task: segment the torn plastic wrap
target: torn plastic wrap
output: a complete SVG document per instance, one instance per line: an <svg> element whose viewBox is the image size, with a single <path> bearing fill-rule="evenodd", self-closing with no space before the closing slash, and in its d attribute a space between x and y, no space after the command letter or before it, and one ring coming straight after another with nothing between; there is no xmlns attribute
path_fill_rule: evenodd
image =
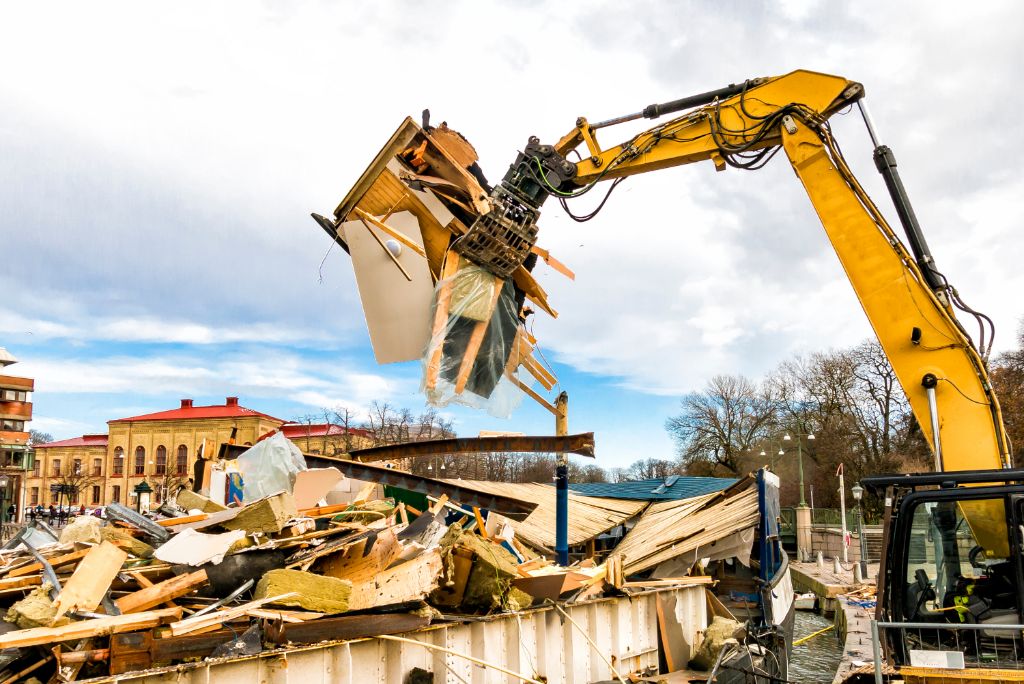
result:
<svg viewBox="0 0 1024 684"><path fill-rule="evenodd" d="M456 262L445 266L447 271L455 270L454 275L439 280L435 288L433 303L433 332L423 359L423 390L431 406L443 407L453 402L476 408L482 408L495 417L508 418L522 400L524 394L508 376L526 384L517 373L519 362L516 343L519 321L513 281L498 278L478 266L449 253L448 259Z"/></svg>
<svg viewBox="0 0 1024 684"><path fill-rule="evenodd" d="M251 502L284 490L292 493L297 473L306 469L305 461L301 451L282 434L278 432L247 450L238 457L237 464L242 476L243 498L245 502Z"/></svg>

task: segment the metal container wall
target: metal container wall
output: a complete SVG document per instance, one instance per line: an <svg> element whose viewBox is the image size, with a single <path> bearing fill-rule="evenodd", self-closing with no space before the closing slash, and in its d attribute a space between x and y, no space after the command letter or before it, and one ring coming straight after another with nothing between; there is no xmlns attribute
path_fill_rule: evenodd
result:
<svg viewBox="0 0 1024 684"><path fill-rule="evenodd" d="M433 627L401 635L479 658L529 676L544 677L551 684L583 684L613 677L604 656L623 674L646 668L658 669L657 595L676 595L676 619L681 623L683 636L694 648L706 625L706 599L703 585L646 592L629 598L605 598L570 606L565 609L579 629L550 607L500 615L478 622ZM463 658L406 643L371 638L345 642L334 642L269 651L256 656L203 662L125 674L87 681L150 684L195 684L249 682L272 684L400 684L415 666L435 673L435 682L483 684L510 684L521 680L489 668L477 666ZM582 632L594 642L593 647Z"/></svg>

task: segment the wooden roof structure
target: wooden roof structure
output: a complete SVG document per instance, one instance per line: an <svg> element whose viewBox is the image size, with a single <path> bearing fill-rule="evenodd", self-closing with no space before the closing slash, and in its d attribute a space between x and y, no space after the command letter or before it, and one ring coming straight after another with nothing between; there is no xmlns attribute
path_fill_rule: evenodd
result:
<svg viewBox="0 0 1024 684"><path fill-rule="evenodd" d="M556 489L550 485L538 483L512 483L480 481L454 480L457 484L464 488L536 503L537 507L524 520L511 522L518 539L540 550L552 550L555 543L555 507ZM582 544L635 516L648 506L647 502L583 496L570 491L568 506L568 542L570 546Z"/></svg>
<svg viewBox="0 0 1024 684"><path fill-rule="evenodd" d="M759 518L757 488L753 477L748 476L724 491L677 501L666 501L653 504L645 511L636 524L616 548L614 554L623 556L623 569L626 574L638 573L656 566L664 561L712 544L740 530L756 526Z"/></svg>

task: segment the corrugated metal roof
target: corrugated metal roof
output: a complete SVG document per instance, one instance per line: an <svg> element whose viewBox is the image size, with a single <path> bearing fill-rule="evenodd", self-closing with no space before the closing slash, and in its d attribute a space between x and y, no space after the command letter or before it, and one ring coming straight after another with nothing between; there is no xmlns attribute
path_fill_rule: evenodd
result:
<svg viewBox="0 0 1024 684"><path fill-rule="evenodd" d="M686 499L724 490L738 481L734 478L694 477L687 476L671 476L664 479L660 478L616 483L569 483L569 489L586 496L648 501L673 500Z"/></svg>

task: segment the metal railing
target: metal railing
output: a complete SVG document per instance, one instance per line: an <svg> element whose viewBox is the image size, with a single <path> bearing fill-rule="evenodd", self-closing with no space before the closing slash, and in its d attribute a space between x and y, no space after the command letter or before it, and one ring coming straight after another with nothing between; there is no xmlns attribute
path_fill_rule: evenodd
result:
<svg viewBox="0 0 1024 684"><path fill-rule="evenodd" d="M919 622L897 623L871 620L871 635L874 663L875 684L883 684L882 653L880 633L882 629L900 630L904 650L908 653L912 650L942 652L956 652L964 656L964 668L988 668L1018 670L1024 669L1021 657L1024 653L1024 624L980 624L976 623L950 624ZM997 636L1002 632L1008 632L1009 636Z"/></svg>

